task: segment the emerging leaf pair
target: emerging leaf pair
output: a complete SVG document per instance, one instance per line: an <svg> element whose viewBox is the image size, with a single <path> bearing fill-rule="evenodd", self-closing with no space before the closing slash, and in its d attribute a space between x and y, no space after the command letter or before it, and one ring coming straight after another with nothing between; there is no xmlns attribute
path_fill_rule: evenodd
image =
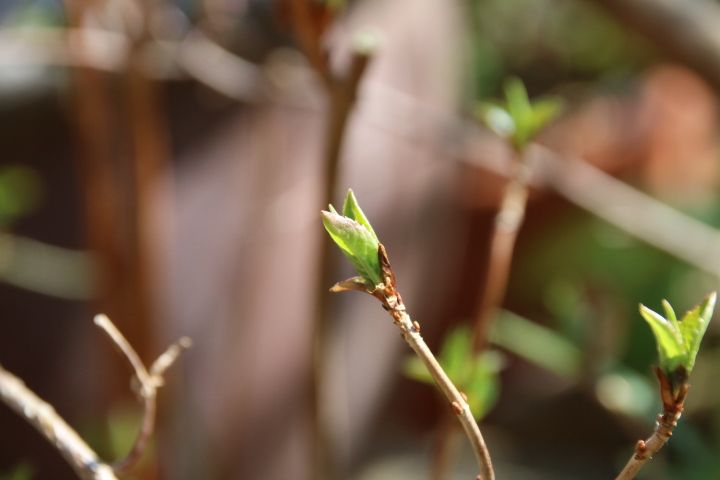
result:
<svg viewBox="0 0 720 480"><path fill-rule="evenodd" d="M351 188L346 195L341 215L329 204L329 211L321 211L324 226L330 236L350 261L365 284L371 289L382 282L382 274L378 255L379 241L377 236L358 203Z"/></svg>
<svg viewBox="0 0 720 480"><path fill-rule="evenodd" d="M659 367L672 384L673 388L677 388L687 380L687 375L692 371L701 342L713 313L716 300L716 293L711 293L704 299L702 303L686 313L679 321L671 305L664 299L662 303L666 318L644 306L640 304L640 313L650 326L656 341L659 358Z"/></svg>
<svg viewBox="0 0 720 480"><path fill-rule="evenodd" d="M515 149L519 151L523 150L540 130L557 117L563 108L560 100L556 98L546 98L531 103L524 85L518 78L511 78L505 82L504 90L506 99L504 103L494 103L488 102L480 104L476 111L477 116L487 127L500 136L509 140Z"/></svg>

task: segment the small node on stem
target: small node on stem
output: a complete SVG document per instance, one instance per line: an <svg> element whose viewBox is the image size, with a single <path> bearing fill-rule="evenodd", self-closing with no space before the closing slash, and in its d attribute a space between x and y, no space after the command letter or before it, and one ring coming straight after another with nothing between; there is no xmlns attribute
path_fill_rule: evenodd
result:
<svg viewBox="0 0 720 480"><path fill-rule="evenodd" d="M419 322L415 321L414 320L412 324L414 329L417 333L420 333L421 329Z"/></svg>
<svg viewBox="0 0 720 480"><path fill-rule="evenodd" d="M638 440L637 444L636 445L636 454L639 456L645 453L646 449L646 444L644 440Z"/></svg>
<svg viewBox="0 0 720 480"><path fill-rule="evenodd" d="M463 408L458 402L454 401L451 404L453 411L456 415L459 415L463 413Z"/></svg>
<svg viewBox="0 0 720 480"><path fill-rule="evenodd" d="M460 394L464 401L467 402L468 402L468 397L466 393L462 391L460 391Z"/></svg>

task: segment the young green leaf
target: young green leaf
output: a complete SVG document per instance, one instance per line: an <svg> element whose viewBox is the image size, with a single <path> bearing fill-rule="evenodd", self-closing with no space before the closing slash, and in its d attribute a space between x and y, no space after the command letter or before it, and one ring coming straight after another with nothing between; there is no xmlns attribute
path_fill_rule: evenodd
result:
<svg viewBox="0 0 720 480"><path fill-rule="evenodd" d="M533 108L529 100L526 88L520 79L516 77L512 77L505 82L504 91L506 98L507 110L511 117L518 123L524 123L532 116Z"/></svg>
<svg viewBox="0 0 720 480"><path fill-rule="evenodd" d="M504 104L486 103L481 104L476 110L476 115L493 131L500 136L507 139L518 151L525 148L540 130L557 117L562 109L562 102L555 98L547 98L534 102L530 102L524 85L519 79L512 77L506 83L504 89L506 99Z"/></svg>
<svg viewBox="0 0 720 480"><path fill-rule="evenodd" d="M674 371L680 366L685 364L687 356L680 331L675 324L648 308L641 304L640 307L640 313L649 325L655 337L658 352L660 368L669 374Z"/></svg>
<svg viewBox="0 0 720 480"><path fill-rule="evenodd" d="M359 223L365 227L375 238L377 241L377 236L364 213L359 205L352 189L349 189L346 196L343 207L343 215Z"/></svg>
<svg viewBox="0 0 720 480"><path fill-rule="evenodd" d="M359 275L371 286L381 283L381 270L378 257L378 251L379 243L377 237L363 225L354 220L331 211L321 211L324 226L331 237L353 265Z"/></svg>
<svg viewBox="0 0 720 480"><path fill-rule="evenodd" d="M686 313L679 323L679 328L683 341L687 356L685 367L689 373L694 366L696 356L699 350L701 342L713 313L716 301L716 294L714 291L704 299L702 303Z"/></svg>
<svg viewBox="0 0 720 480"><path fill-rule="evenodd" d="M516 130L516 125L511 115L503 107L493 103L487 102L479 104L476 109L475 114L489 129L499 136L505 138L511 138Z"/></svg>
<svg viewBox="0 0 720 480"><path fill-rule="evenodd" d="M671 304L667 300L663 299L661 303L665 312L667 320L674 325L677 330L680 330L678 323L676 315L674 310Z"/></svg>

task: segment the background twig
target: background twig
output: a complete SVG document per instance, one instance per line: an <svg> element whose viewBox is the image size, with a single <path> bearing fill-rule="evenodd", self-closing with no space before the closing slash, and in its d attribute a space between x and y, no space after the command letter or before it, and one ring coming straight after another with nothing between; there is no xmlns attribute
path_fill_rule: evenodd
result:
<svg viewBox="0 0 720 480"><path fill-rule="evenodd" d="M81 479L86 480L117 480L112 468L100 460L97 455L73 429L60 416L51 405L40 398L33 392L17 377L0 366L0 399L11 409L24 418L44 436L61 454Z"/></svg>
<svg viewBox="0 0 720 480"><path fill-rule="evenodd" d="M143 419L140 430L130 451L125 458L114 463L113 467L116 472L124 472L130 469L141 457L149 440L153 433L155 424L157 389L163 385L163 373L175 362L182 350L191 347L190 338L184 337L167 349L153 364L149 372L146 368L135 350L106 315L97 315L94 320L95 324L106 333L123 354L132 368L137 381L136 390L144 405Z"/></svg>

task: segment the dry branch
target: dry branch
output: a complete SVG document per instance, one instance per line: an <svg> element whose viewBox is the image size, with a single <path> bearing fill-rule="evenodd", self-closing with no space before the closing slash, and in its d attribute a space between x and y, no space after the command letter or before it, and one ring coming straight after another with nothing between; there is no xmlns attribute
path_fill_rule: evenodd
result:
<svg viewBox="0 0 720 480"><path fill-rule="evenodd" d="M79 477L84 480L117 480L112 468L100 460L97 455L72 428L60 416L51 405L40 398L33 392L18 378L0 366L0 400L38 430L60 453L70 465Z"/></svg>
<svg viewBox="0 0 720 480"><path fill-rule="evenodd" d="M655 429L651 436L646 440L639 440L636 444L634 452L626 465L615 480L632 480L652 456L659 451L670 438L681 416L688 390L688 384L684 384L675 394L665 374L657 367L655 371L660 383L660 390L663 401L663 413L658 416Z"/></svg>
<svg viewBox="0 0 720 480"><path fill-rule="evenodd" d="M332 287L331 292L341 292L350 290L365 291L380 301L384 309L389 312L395 325L400 329L403 338L424 364L438 387L446 398L452 410L462 427L470 443L481 473L476 480L494 480L495 476L490 455L478 425L471 411L465 395L459 391L447 375L425 342L420 333L420 325L409 316L401 297L396 288L396 279L383 245L379 244L378 254L381 266L383 283L370 290L363 280L350 279L339 283Z"/></svg>
<svg viewBox="0 0 720 480"><path fill-rule="evenodd" d="M0 400L35 427L62 455L82 480L117 480L115 473L126 471L139 459L154 429L157 389L163 385L163 374L176 360L182 351L191 345L190 338L184 337L169 347L153 364L148 371L133 348L106 315L97 315L94 321L109 337L122 352L134 370L138 394L143 401L145 408L142 426L134 445L127 457L111 467L102 461L98 456L55 410L52 406L37 396L18 378L0 366Z"/></svg>
<svg viewBox="0 0 720 480"><path fill-rule="evenodd" d="M117 472L125 472L133 466L140 458L154 430L156 410L157 389L164 384L163 373L176 361L182 350L191 347L191 340L183 336L179 341L172 345L154 362L149 371L145 366L132 346L106 315L97 315L94 320L95 324L103 330L124 355L134 372L135 389L144 406L143 418L140 430L130 451L125 458L113 464L113 469Z"/></svg>

